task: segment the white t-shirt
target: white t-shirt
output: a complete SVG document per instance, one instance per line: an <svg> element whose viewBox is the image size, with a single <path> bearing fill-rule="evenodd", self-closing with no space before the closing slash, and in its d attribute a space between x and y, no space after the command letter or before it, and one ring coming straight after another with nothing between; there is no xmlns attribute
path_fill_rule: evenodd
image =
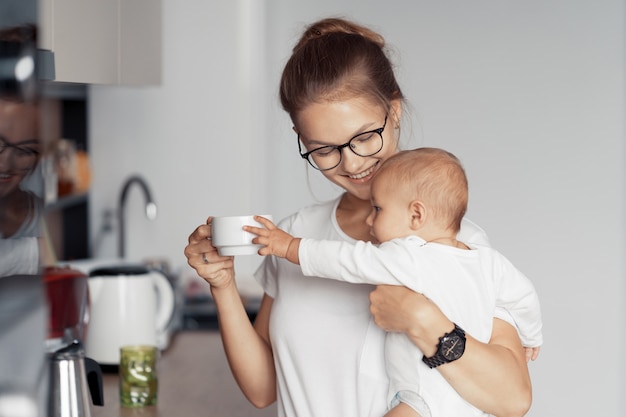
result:
<svg viewBox="0 0 626 417"><path fill-rule="evenodd" d="M257 271L255 275L267 294L274 299L270 319L270 334L277 377L278 413L279 417L327 417L331 416L354 417L381 417L387 409L387 392L389 383L385 369L384 352L385 332L375 325L369 313L369 294L375 287L365 284L352 284L316 277L304 277L299 266L275 257L267 257ZM304 208L279 223L280 228L295 236L311 238L357 242L342 232L337 223L335 213L339 201L338 199ZM488 244L484 232L470 221L464 221L460 237L461 241Z"/></svg>
<svg viewBox="0 0 626 417"><path fill-rule="evenodd" d="M506 309L513 318L525 346L536 347L543 343L541 329L542 325L539 300L533 284L502 255L490 247L470 244L472 251L435 243L428 243L416 235L404 238L394 239L376 246L368 242L358 242L352 245L346 242L303 239L300 244L299 256L302 272L308 276L321 276L346 282L397 285L406 286L429 297L449 319L453 321L479 341L487 343L491 336L494 313L497 307ZM391 404L396 392L405 391L415 393L425 400L427 409L420 403L415 404L422 416L445 416L486 415L461 398L436 369L431 369L421 361L422 353L404 334L392 333L387 335L386 351L387 369L391 384L388 400Z"/></svg>
<svg viewBox="0 0 626 417"><path fill-rule="evenodd" d="M40 268L39 263L39 243L37 238L33 237L23 237L25 238L5 239L0 239L0 277L19 275L34 275L38 274Z"/></svg>
<svg viewBox="0 0 626 417"><path fill-rule="evenodd" d="M38 238L41 234L40 227L40 219L43 213L43 204L40 198L29 192L31 205L26 220L12 236L4 237L0 231L0 277L15 275L36 275L39 271L39 243Z"/></svg>

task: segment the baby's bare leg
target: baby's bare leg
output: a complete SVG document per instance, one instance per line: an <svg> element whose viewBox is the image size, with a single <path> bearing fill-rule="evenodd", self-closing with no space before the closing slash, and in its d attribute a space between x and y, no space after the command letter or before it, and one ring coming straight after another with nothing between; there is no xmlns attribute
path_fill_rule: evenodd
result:
<svg viewBox="0 0 626 417"><path fill-rule="evenodd" d="M385 414L385 417L423 417L411 407L404 403L400 402L400 403Z"/></svg>

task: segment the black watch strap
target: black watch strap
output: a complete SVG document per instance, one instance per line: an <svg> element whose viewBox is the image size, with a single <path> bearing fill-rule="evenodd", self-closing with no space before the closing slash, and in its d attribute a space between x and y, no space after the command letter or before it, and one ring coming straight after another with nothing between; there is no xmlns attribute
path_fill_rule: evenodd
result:
<svg viewBox="0 0 626 417"><path fill-rule="evenodd" d="M439 340L436 353L430 357L423 356L422 361L431 368L434 368L439 366L456 360L460 358L464 352L465 348L465 341L466 339L464 330L454 323L454 329L448 333L445 333Z"/></svg>

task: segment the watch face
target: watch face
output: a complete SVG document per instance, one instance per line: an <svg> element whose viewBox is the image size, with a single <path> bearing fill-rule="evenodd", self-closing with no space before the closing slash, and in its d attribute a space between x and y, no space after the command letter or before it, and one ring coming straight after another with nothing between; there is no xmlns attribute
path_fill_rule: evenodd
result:
<svg viewBox="0 0 626 417"><path fill-rule="evenodd" d="M465 340L457 334L453 334L446 338L442 341L440 350L443 356L449 361L453 361L461 357L464 352L465 346Z"/></svg>

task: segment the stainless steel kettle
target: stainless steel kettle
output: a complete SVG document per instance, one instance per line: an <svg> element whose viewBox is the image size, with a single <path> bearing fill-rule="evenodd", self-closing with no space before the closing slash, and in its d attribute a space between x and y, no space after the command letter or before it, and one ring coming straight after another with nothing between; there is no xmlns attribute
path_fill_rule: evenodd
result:
<svg viewBox="0 0 626 417"><path fill-rule="evenodd" d="M85 351L80 341L76 340L69 345L49 355L50 367L50 388L49 393L48 416L53 417L91 417L91 402L95 405L103 405L102 371L98 363L92 359L85 357Z"/></svg>

